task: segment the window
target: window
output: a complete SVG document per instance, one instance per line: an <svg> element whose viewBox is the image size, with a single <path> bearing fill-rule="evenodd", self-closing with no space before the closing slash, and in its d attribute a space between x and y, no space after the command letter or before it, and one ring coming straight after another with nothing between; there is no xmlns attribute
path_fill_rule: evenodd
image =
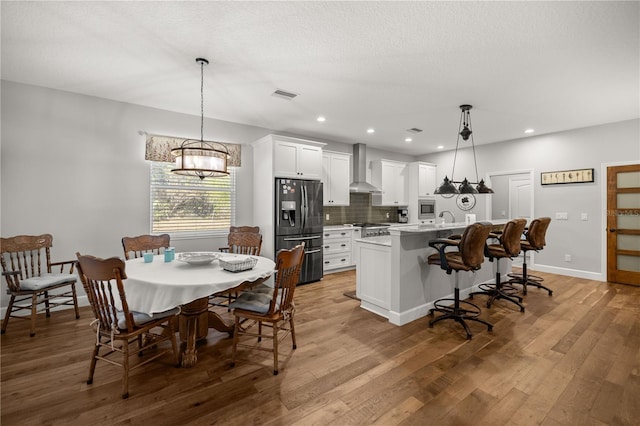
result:
<svg viewBox="0 0 640 426"><path fill-rule="evenodd" d="M224 177L200 179L196 177L179 175L171 172L175 164L160 162L151 162L151 233L169 233L173 236L184 236L207 235L228 232L229 226L235 224L235 172L233 167L229 167L230 175Z"/></svg>

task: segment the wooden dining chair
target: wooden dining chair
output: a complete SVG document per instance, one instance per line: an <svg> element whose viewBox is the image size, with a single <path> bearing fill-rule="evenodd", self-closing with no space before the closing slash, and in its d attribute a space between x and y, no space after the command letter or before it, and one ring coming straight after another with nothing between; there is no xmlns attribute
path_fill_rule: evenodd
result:
<svg viewBox="0 0 640 426"><path fill-rule="evenodd" d="M170 352L169 348L161 351L156 348L162 341L171 341L175 366L180 362L174 327L174 319L180 312L179 308L151 315L130 310L127 303L123 281L126 277L124 260L115 257L104 259L77 253L78 263L77 269L96 319L91 324L96 334L87 384L92 384L97 361L102 360L123 368L122 399L128 398L128 380L130 372ZM156 349L156 353L145 360L131 366L129 358L137 353L140 357L147 349ZM118 362L109 356L117 352L122 353L122 361ZM137 351L130 351L130 345L137 341ZM100 354L102 347L107 352ZM120 306L116 306L116 300L120 302Z"/></svg>
<svg viewBox="0 0 640 426"><path fill-rule="evenodd" d="M262 236L259 232L259 227L250 227L246 226L240 227L234 227L232 226L228 235L228 246L219 250L226 253L241 254L259 256L261 252ZM209 306L227 306L230 302L237 297L237 291L225 291L211 295L209 302Z"/></svg>
<svg viewBox="0 0 640 426"><path fill-rule="evenodd" d="M134 237L122 237L122 243L126 260L130 260L130 253L133 253L133 258L139 258L146 252L152 252L156 254L160 254L162 249L167 249L170 245L170 234L162 234L160 235L142 235Z"/></svg>
<svg viewBox="0 0 640 426"><path fill-rule="evenodd" d="M292 348L296 349L296 344L294 323L295 305L293 299L296 286L299 281L300 271L304 256L304 243L289 250L282 250L278 252L275 267L276 271L274 287L270 293L245 292L240 295L230 304L235 318L231 366L235 365L236 355L238 346L248 347L254 349L269 351L273 353L273 374L278 375L278 345L290 332L292 340ZM239 340L245 336L257 338L257 344L249 344ZM262 338L272 339L272 347L265 347L261 345ZM263 333L264 326L272 328L271 335ZM252 331L257 324L257 332ZM283 334L279 335L282 330Z"/></svg>
<svg viewBox="0 0 640 426"><path fill-rule="evenodd" d="M10 318L31 319L30 337L35 336L36 319L38 313L46 312L46 317L50 317L50 310L59 306L74 306L76 319L80 318L75 285L77 280L74 271L75 261L51 262L50 250L52 246L53 237L49 233L37 236L23 235L7 238L1 238L0 243L2 274L5 278L8 285L7 291L10 297L1 331L4 335ZM12 314L22 310L30 311L30 316Z"/></svg>

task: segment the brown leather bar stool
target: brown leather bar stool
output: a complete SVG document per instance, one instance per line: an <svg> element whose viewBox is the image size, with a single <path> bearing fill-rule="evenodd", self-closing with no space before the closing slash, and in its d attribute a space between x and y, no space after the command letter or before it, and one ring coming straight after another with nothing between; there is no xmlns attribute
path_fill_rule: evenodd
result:
<svg viewBox="0 0 640 426"><path fill-rule="evenodd" d="M461 236L452 236L447 239L437 239L429 242L429 246L437 249L438 253L428 256L427 261L429 265L438 265L449 275L455 270L455 281L454 298L439 299L434 302L434 307L428 312L432 317L436 311L444 314L434 318L429 323L429 327L433 327L435 323L444 320L451 319L461 324L467 335L467 339L472 339L472 334L466 320L478 322L486 325L491 332L493 324L478 318L481 311L477 305L465 301L461 301L459 295L459 271L476 271L480 268L484 260L484 248L491 229L491 224L479 222L468 226ZM450 247L457 247L458 251L445 251ZM463 303L465 308L460 307ZM449 305L453 301L453 306Z"/></svg>
<svg viewBox="0 0 640 426"><path fill-rule="evenodd" d="M527 295L527 286L533 286L548 291L550 297L554 291L541 284L544 278L534 275L529 275L527 271L527 251L538 251L543 249L546 244L545 236L548 228L551 221L551 217L542 217L532 220L528 228L524 233L525 239L521 241L521 248L524 253L524 259L522 269L522 274L513 273L508 275L511 279L508 283L513 284L519 284L523 286L523 294Z"/></svg>
<svg viewBox="0 0 640 426"><path fill-rule="evenodd" d="M499 243L487 244L487 255L492 263L494 258L496 259L496 275L495 284L483 284L479 285L480 291L469 293L472 300L474 295L479 294L489 295L486 307L489 309L495 300L502 299L509 301L519 306L522 313L525 309L521 297L515 294L515 289L510 286L505 287L501 281L500 264L500 259L505 258L512 258L518 256L521 250L521 237L526 225L526 219L512 219L506 223L501 233L491 233L488 238L497 239Z"/></svg>

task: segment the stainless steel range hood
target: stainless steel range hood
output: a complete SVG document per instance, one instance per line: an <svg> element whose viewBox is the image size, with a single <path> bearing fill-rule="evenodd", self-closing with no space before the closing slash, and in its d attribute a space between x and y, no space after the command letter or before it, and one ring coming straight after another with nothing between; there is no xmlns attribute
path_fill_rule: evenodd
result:
<svg viewBox="0 0 640 426"><path fill-rule="evenodd" d="M354 181L350 185L350 192L357 193L381 193L382 190L371 184L366 181L366 145L359 143L353 145L353 171Z"/></svg>

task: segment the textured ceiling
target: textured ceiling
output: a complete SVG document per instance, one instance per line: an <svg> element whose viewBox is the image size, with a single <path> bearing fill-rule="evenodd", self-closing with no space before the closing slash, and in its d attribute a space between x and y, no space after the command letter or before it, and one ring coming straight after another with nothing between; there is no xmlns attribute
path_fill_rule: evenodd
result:
<svg viewBox="0 0 640 426"><path fill-rule="evenodd" d="M631 119L640 117L640 2L14 2L1 2L2 79L196 115L200 114L200 69L194 58L205 57L212 63L205 70L205 116L346 143L362 142L376 147L415 155L433 152L438 144L453 149L460 116L458 106L466 102L474 106L471 113L476 144L521 138L525 129L532 126L538 134ZM270 96L276 88L301 94L291 102ZM411 143L404 143L408 128L423 128ZM326 123L315 122L318 115L326 115ZM375 134L366 134L368 126L376 128Z"/></svg>

